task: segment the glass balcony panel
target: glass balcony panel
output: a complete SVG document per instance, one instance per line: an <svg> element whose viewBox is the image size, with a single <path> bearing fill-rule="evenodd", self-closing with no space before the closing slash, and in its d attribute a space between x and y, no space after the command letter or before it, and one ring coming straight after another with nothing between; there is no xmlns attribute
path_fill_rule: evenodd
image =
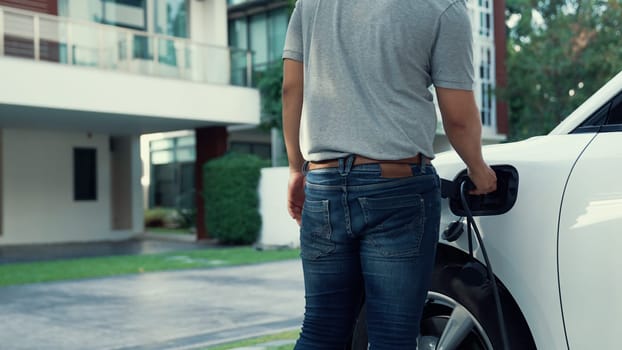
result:
<svg viewBox="0 0 622 350"><path fill-rule="evenodd" d="M247 51L196 43L187 39L150 33L80 20L75 20L4 7L0 7L3 15L0 27L0 35L4 42L4 46L0 53L5 55L82 66L94 67L140 74L191 80L203 83L230 84L233 75L236 85L248 85L247 76Z"/></svg>
<svg viewBox="0 0 622 350"><path fill-rule="evenodd" d="M72 23L70 30L70 40L68 43L68 50L70 50L71 64L80 66L97 67L99 64L99 31L97 27L89 24L76 23Z"/></svg>
<svg viewBox="0 0 622 350"><path fill-rule="evenodd" d="M63 42L61 30L61 24L57 21L46 18L40 18L39 25L40 30L39 41L40 59L42 60L54 62L60 62L60 52Z"/></svg>
<svg viewBox="0 0 622 350"><path fill-rule="evenodd" d="M184 43L183 41L170 38L161 37L156 40L155 44L157 47L158 56L157 65L157 75L165 77L180 78L184 78L185 76L186 64L183 56L184 52Z"/></svg>
<svg viewBox="0 0 622 350"><path fill-rule="evenodd" d="M231 49L231 84L239 86L246 86L250 84L247 80L248 56L246 50Z"/></svg>

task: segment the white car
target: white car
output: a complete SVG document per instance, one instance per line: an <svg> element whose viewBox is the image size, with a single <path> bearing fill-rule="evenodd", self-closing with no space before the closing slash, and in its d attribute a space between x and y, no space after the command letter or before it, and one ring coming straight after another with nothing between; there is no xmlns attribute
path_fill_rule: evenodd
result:
<svg viewBox="0 0 622 350"><path fill-rule="evenodd" d="M519 142L484 147L484 157L489 164L509 165L517 170L519 180L516 202L505 214L475 217L499 285L510 350L540 349L545 350L618 350L622 347L622 303L622 71L591 97L549 134ZM474 263L469 254L468 234L464 233L455 241L440 240L432 285L423 315L419 349L435 349L440 339L444 337L442 349L504 349L493 296L480 247L473 238L473 251L478 262ZM464 169L464 164L453 151L438 155L433 163L442 178L453 180ZM448 200L444 200L441 224L441 233L453 222L464 220L452 213Z"/></svg>

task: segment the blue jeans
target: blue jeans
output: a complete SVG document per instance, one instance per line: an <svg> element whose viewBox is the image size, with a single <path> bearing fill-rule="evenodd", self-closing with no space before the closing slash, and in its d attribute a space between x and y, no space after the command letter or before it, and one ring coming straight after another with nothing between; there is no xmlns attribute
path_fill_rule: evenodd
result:
<svg viewBox="0 0 622 350"><path fill-rule="evenodd" d="M440 181L432 165L412 165L413 176L402 178L382 178L379 164L369 164L352 167L353 156L340 160L339 168L317 169L306 173L306 193L300 233L306 304L302 331L295 350L342 350L348 348L347 342L351 335L363 296L366 301L370 349L377 350L415 349L423 306L425 301L435 257L440 217Z"/></svg>

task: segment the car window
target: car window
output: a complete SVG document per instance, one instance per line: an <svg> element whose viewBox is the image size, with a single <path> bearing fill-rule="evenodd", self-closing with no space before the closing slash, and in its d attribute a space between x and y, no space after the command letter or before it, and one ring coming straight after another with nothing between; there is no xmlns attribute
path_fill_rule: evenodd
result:
<svg viewBox="0 0 622 350"><path fill-rule="evenodd" d="M608 102L595 112L573 131L572 133L583 133L606 132L615 132L622 131L622 92L620 94Z"/></svg>
<svg viewBox="0 0 622 350"><path fill-rule="evenodd" d="M571 133L589 133L598 132L603 124L606 122L608 116L609 108L611 104L607 103L599 109L588 118L579 126Z"/></svg>
<svg viewBox="0 0 622 350"><path fill-rule="evenodd" d="M622 94L621 94L615 99L614 99L613 103L610 109L608 117L606 124L609 125L622 125Z"/></svg>

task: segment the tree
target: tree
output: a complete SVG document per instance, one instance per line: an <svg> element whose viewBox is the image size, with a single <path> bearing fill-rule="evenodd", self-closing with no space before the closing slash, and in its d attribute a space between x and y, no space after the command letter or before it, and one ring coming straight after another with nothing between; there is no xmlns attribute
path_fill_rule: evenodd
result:
<svg viewBox="0 0 622 350"><path fill-rule="evenodd" d="M260 73L257 78L257 88L259 89L261 96L261 123L262 127L268 130L274 127L282 130L282 120L281 116L282 110L281 94L283 74L283 66L281 60L278 61L269 65L265 71Z"/></svg>
<svg viewBox="0 0 622 350"><path fill-rule="evenodd" d="M622 69L622 46L620 42L622 23L622 0L507 0L507 9L506 14L509 28L507 68L508 72L508 86L501 93L502 97L509 102L511 130L510 139L515 140L547 133L607 81Z"/></svg>
<svg viewBox="0 0 622 350"><path fill-rule="evenodd" d="M282 110L281 97L281 93L283 74L283 65L280 59L268 66L266 70L257 76L257 87L260 92L262 101L261 124L263 128L267 129L276 128L282 131L282 121L281 116ZM294 9L296 0L286 0L290 15Z"/></svg>

